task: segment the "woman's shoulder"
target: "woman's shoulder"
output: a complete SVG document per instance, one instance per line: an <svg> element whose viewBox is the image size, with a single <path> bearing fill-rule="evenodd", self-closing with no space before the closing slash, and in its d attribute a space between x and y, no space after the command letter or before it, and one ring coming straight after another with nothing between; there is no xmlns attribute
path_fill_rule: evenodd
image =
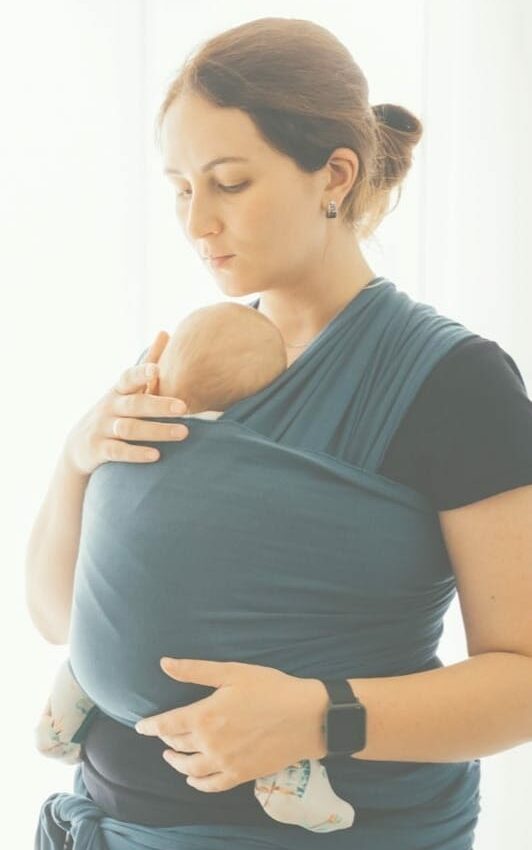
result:
<svg viewBox="0 0 532 850"><path fill-rule="evenodd" d="M492 375L494 388L498 387L526 392L526 386L522 375L513 358L495 341L476 334L472 334L459 342L444 355L431 372L421 391L427 393L436 386L447 387L452 391L457 390L460 386L469 385L469 389L473 389L470 385L472 380L480 375Z"/></svg>
<svg viewBox="0 0 532 850"><path fill-rule="evenodd" d="M496 341L474 334L459 342L443 356L426 378L396 431L385 455L380 471L419 490L429 497L438 510L451 509L517 486L532 483L532 405L521 373L513 358Z"/></svg>

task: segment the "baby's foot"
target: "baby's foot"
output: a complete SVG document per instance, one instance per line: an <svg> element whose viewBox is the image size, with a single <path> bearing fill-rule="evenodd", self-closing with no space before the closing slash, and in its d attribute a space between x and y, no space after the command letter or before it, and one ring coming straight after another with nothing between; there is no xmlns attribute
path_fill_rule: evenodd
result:
<svg viewBox="0 0 532 850"><path fill-rule="evenodd" d="M47 713L43 713L36 728L34 730L34 738L35 744L40 753L45 756L57 759L62 762L71 765L81 762L81 745L66 741L61 740L61 734L56 725L51 715Z"/></svg>
<svg viewBox="0 0 532 850"><path fill-rule="evenodd" d="M348 802L338 797L331 787L325 767L317 760L303 760L294 765L291 765L275 774L258 778L255 782L254 794L269 816L281 822L301 826L314 832L327 832L350 827L354 823L355 811Z"/></svg>
<svg viewBox="0 0 532 850"><path fill-rule="evenodd" d="M56 675L50 696L37 726L34 730L34 739L37 748L43 755L54 758L68 764L75 764L81 761L81 743L96 709L95 704L81 688L71 671L67 659L60 667Z"/></svg>

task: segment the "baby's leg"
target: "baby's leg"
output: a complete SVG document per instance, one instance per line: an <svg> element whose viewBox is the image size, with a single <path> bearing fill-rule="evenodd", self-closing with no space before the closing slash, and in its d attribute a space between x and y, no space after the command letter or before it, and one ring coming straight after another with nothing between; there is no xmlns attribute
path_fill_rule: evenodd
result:
<svg viewBox="0 0 532 850"><path fill-rule="evenodd" d="M69 764L75 764L81 761L81 744L90 719L96 709L95 705L81 688L72 674L67 660L65 660L59 669L54 680L52 691L34 733L35 742L38 750L45 756L55 758Z"/></svg>
<svg viewBox="0 0 532 850"><path fill-rule="evenodd" d="M254 794L266 812L274 819L284 823L299 825L314 832L327 832L350 827L354 823L355 811L350 804L337 796L330 784L325 767L318 760L302 760L296 764L288 766L276 774L258 778L255 782Z"/></svg>

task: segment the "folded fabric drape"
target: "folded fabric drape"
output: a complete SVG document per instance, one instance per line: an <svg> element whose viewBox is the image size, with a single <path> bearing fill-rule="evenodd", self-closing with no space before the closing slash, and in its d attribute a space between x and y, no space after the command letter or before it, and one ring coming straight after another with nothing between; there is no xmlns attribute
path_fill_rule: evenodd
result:
<svg viewBox="0 0 532 850"><path fill-rule="evenodd" d="M395 850L467 850L472 849L478 804L474 778L467 783L460 782L460 793L446 793L443 808L419 807L413 822L411 810L358 810L356 844L351 830L326 834L312 833L299 827L285 826L272 822L272 826L220 825L180 825L173 827L152 827L130 822L126 823L108 816L91 799L82 777L81 767L77 768L74 780L74 794L61 793L51 795L42 806L35 842L35 850L234 850L307 850L314 847L318 850Z"/></svg>
<svg viewBox="0 0 532 850"><path fill-rule="evenodd" d="M155 465L108 463L96 468L86 489L75 583L70 639L70 661L74 676L103 713L132 728L138 719L207 697L212 689L171 680L160 670L159 657L205 658L268 665L302 677L364 677L400 675L442 665L437 655L443 617L457 589L435 510L424 495L376 472L388 445L421 384L441 357L472 331L410 297L385 278L379 286L363 290L340 311L289 368L263 390L234 404L217 420L174 418L189 425L189 436L183 443L157 443L162 459ZM370 762L347 758L324 760L333 789L357 809L396 810L430 806L446 797L454 806L468 798L470 819L478 813L479 762L450 763ZM320 848L342 848L357 838L357 821L342 834L320 835ZM457 833L452 816L443 822L441 837ZM294 827L272 825L272 837L285 828L293 838ZM204 842L203 850L220 845Z"/></svg>

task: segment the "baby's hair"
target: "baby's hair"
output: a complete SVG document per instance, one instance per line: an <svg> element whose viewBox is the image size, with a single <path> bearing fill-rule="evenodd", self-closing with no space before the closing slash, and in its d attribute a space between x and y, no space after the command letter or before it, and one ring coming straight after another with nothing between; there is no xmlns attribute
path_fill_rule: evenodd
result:
<svg viewBox="0 0 532 850"><path fill-rule="evenodd" d="M275 324L265 315L249 305L227 302L219 302L196 309L178 324L160 361L168 387L163 394L182 393L189 406L199 410L223 410L242 398L257 392L269 384L286 369L287 359L282 334Z"/></svg>

